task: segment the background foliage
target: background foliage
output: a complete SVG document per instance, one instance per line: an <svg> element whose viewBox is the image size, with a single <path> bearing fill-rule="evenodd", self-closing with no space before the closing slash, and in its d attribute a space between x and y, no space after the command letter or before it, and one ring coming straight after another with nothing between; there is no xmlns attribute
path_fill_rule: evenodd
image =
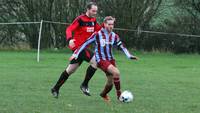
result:
<svg viewBox="0 0 200 113"><path fill-rule="evenodd" d="M102 18L108 15L111 15L117 18L116 27L119 28L124 28L133 29L139 31L122 31L116 30L117 33L119 33L122 39L128 47L135 48L141 50L152 51L156 50L163 51L170 51L178 53L187 52L196 52L200 53L200 37L185 37L177 35L165 35L148 33L140 32L141 30L156 31L168 32L173 33L182 33L186 34L199 35L200 29L197 27L200 26L200 2L197 0L102 0L100 1L96 1L99 7L98 17L97 18L100 24L102 22ZM92 1L90 0L20 0L0 0L0 22L19 22L28 21L38 22L42 20L52 21L63 22L71 23L75 17L84 12L86 3ZM5 48L26 48L37 48L38 35L39 31L39 24L31 24L29 25L0 25L0 48ZM65 39L65 30L67 25L60 24L44 23L42 31L42 48L62 48L66 46Z"/></svg>

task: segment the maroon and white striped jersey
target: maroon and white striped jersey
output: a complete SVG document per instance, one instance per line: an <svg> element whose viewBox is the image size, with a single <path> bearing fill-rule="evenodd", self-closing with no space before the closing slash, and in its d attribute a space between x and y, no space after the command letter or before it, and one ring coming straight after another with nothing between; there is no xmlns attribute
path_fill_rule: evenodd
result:
<svg viewBox="0 0 200 113"><path fill-rule="evenodd" d="M108 32L105 28L102 28L101 30L92 34L85 43L74 51L73 55L76 59L77 58L82 50L88 46L86 45L92 44L90 43L95 42L95 56L98 63L101 60L114 60L113 54L112 51L113 46L117 46L121 48L128 58L130 58L132 56L126 48L122 42L117 34L113 32L109 33Z"/></svg>

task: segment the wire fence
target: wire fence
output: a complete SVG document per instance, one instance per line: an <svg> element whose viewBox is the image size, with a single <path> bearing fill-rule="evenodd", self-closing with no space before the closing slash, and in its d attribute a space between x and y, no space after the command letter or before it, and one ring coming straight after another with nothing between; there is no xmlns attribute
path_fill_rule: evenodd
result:
<svg viewBox="0 0 200 113"><path fill-rule="evenodd" d="M128 38L124 38L125 42L129 45L135 45L139 48L148 48L146 49L159 47L161 48L174 49L178 49L178 51L183 50L181 49L185 48L189 51L193 51L189 49L192 47L189 45L198 45L192 48L196 48L195 49L200 51L199 40L194 40L190 39L189 41L184 39L187 38L200 38L200 35L186 34L180 33L166 32L154 31L138 29L115 28L114 28L115 31L117 31L124 36L125 35L130 38ZM15 31L12 27L9 28L8 26L12 26L16 25L21 26L26 26L20 31L26 30L31 34L30 32L34 32L34 39L30 40L30 43L35 42L36 42L35 47L35 49L37 45L37 61L39 62L40 55L41 43L43 44L47 42L49 40L54 43L54 47L58 42L66 42L64 41L59 41L62 40L61 38L65 37L65 31L66 27L71 24L69 23L52 21L42 20L39 22L14 22L0 23L0 28L3 26L7 26L7 28L5 29L0 29L0 33L1 33L0 37L0 46L2 41L6 39L6 33L3 37L1 35L4 34L4 30L7 30L7 32L13 34L12 30ZM177 39L173 37L182 37L183 41L175 40ZM34 26L37 25L33 29L32 27L33 31L29 30L29 28L34 25ZM137 37L138 33L142 38L131 38L130 37ZM17 31L15 35L20 33ZM53 45L48 43L45 45ZM23 38L23 35L18 36ZM172 39L166 39L166 37L170 38ZM16 40L16 36L12 36L15 38ZM49 38L49 37L53 37L54 38ZM51 34L51 36L49 35L47 34ZM59 37L56 35L60 35ZM21 27L18 28L21 29ZM60 40L57 39L60 38ZM51 28L53 27L54 29ZM8 29L13 29L11 30Z"/></svg>
<svg viewBox="0 0 200 113"><path fill-rule="evenodd" d="M133 29L121 28L114 28L114 30L125 31L132 31L142 33L149 33L153 34L168 35L174 35L186 37L198 37L199 39L200 35L185 34L181 33L177 33L163 32L154 31L142 30L136 29L138 30ZM71 23L60 22L50 21L44 20L42 20L39 22L16 22L4 23L0 23L0 25L18 25L22 24L20 25L25 24L40 24L41 22L42 21L43 21L42 23L58 24L65 25L70 25Z"/></svg>

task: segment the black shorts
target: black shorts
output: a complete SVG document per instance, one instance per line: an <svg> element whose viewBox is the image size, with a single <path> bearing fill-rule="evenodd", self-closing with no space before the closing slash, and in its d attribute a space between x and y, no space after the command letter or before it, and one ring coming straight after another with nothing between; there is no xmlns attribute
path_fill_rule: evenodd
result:
<svg viewBox="0 0 200 113"><path fill-rule="evenodd" d="M70 65L71 64L79 63L79 65L82 64L83 61L90 62L90 61L94 55L94 53L90 50L88 49L84 49L79 55L77 59L74 59L70 61Z"/></svg>

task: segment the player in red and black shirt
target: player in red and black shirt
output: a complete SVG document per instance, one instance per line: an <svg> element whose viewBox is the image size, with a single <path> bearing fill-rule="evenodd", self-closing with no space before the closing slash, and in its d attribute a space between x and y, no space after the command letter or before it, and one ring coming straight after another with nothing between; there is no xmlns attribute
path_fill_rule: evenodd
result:
<svg viewBox="0 0 200 113"><path fill-rule="evenodd" d="M66 39L69 43L69 41L75 44L71 45L69 45L69 47L71 50L75 50L76 49L84 43L95 31L99 31L101 28L96 21L96 18L92 17L90 17L86 14L81 14L83 15L78 16L73 22L66 30ZM74 32L74 36L72 38L72 32Z"/></svg>
<svg viewBox="0 0 200 113"><path fill-rule="evenodd" d="M68 47L73 51L75 50L80 46L96 31L100 30L101 28L98 24L95 17L97 13L97 9L98 9L96 4L92 2L91 2L87 5L87 9L86 13L81 15L76 18L73 22L66 30L66 40L68 44ZM58 97L60 88L72 73L81 65L83 61L86 61L90 63L90 65L87 69L86 73L85 78L80 87L84 94L88 96L90 96L88 85L89 80L91 79L95 72L97 68L97 65L95 57L93 52L86 48L80 53L80 57L76 59L70 61L70 63L67 68L63 71L54 87L51 90L52 95L56 98ZM74 35L72 37L72 33L73 31Z"/></svg>

